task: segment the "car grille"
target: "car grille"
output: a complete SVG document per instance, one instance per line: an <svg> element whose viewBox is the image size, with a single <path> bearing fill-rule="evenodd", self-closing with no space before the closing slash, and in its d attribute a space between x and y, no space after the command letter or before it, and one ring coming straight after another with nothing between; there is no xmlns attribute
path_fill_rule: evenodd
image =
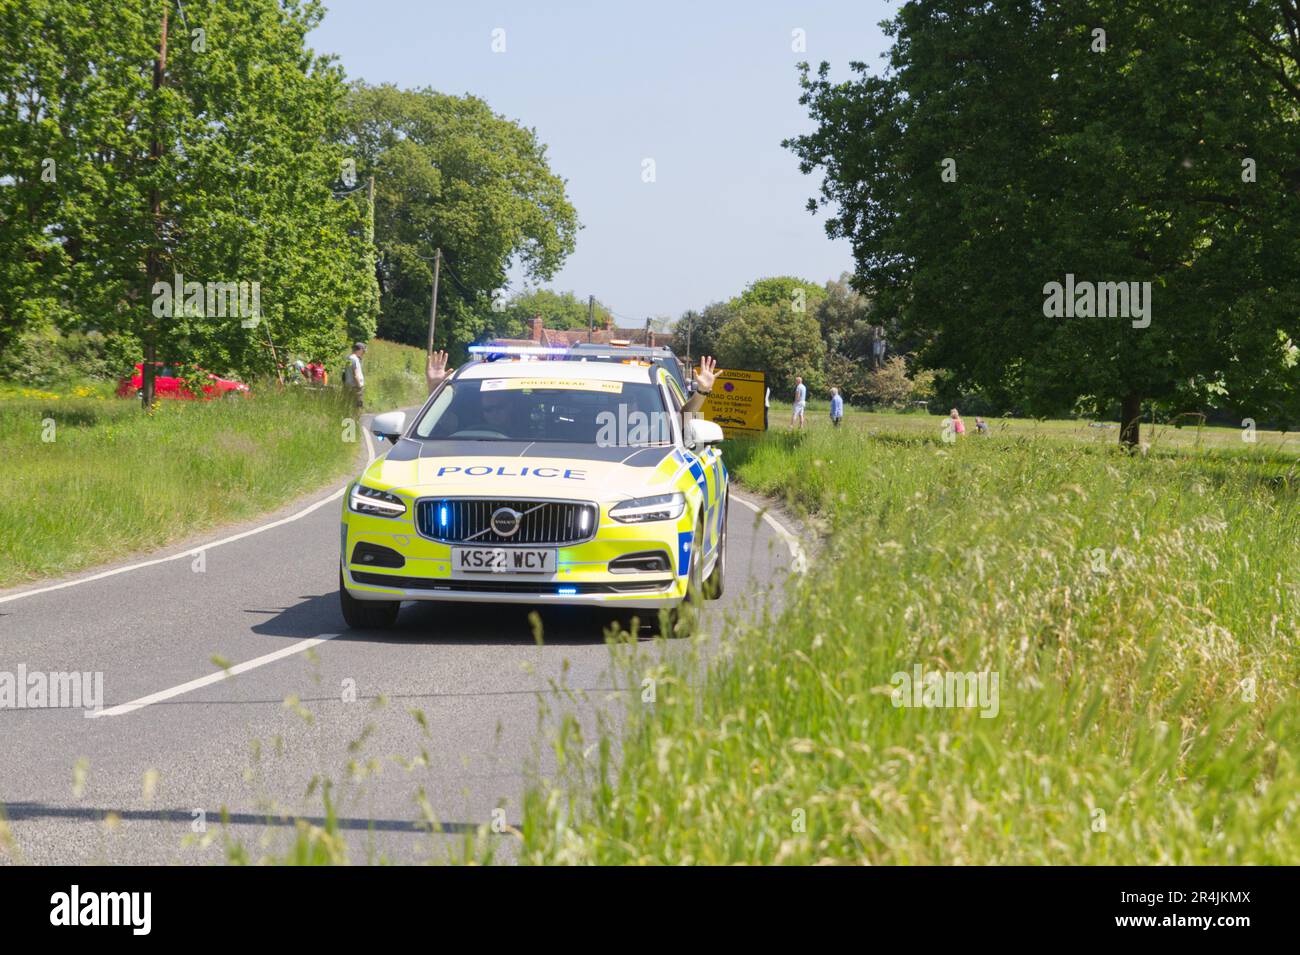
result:
<svg viewBox="0 0 1300 955"><path fill-rule="evenodd" d="M566 501L547 501L516 499L453 499L423 499L417 502L416 513L417 529L422 536L445 543L464 543L472 545L530 545L540 544L571 545L594 538L599 515L595 504ZM491 515L501 507L508 507L522 514L517 532L509 536L501 536L490 525Z"/></svg>

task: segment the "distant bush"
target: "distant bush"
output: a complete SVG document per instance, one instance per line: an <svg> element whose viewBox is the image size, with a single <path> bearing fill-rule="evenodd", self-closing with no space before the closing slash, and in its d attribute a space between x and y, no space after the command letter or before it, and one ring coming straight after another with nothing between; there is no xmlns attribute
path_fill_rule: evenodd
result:
<svg viewBox="0 0 1300 955"><path fill-rule="evenodd" d="M127 336L106 336L97 331L81 331L63 332L50 328L44 330L29 332L19 337L0 354L0 379L31 386L48 387L87 379L114 380L125 375L140 358L138 342Z"/></svg>

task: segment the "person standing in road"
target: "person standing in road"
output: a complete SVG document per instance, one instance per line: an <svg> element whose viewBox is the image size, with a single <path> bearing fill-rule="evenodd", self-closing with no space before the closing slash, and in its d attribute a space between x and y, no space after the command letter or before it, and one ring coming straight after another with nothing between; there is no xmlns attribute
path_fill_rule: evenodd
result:
<svg viewBox="0 0 1300 955"><path fill-rule="evenodd" d="M795 385L794 403L792 411L792 427L803 428L805 421L805 412L807 389L801 376L795 376Z"/></svg>
<svg viewBox="0 0 1300 955"><path fill-rule="evenodd" d="M839 393L837 388L831 387L830 414L833 426L838 427L843 417L843 398Z"/></svg>
<svg viewBox="0 0 1300 955"><path fill-rule="evenodd" d="M364 375L362 365L362 358L367 350L364 342L356 342L348 358L344 371L344 384L351 392L357 407L361 407L363 403L364 391Z"/></svg>

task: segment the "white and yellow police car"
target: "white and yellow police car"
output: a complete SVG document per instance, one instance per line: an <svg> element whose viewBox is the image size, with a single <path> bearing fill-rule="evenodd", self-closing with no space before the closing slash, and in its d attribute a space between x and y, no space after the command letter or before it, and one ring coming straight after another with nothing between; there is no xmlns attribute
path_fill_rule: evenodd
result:
<svg viewBox="0 0 1300 955"><path fill-rule="evenodd" d="M340 596L344 618L354 628L391 627L404 600L609 606L613 609L676 609L683 601L722 594L729 482L718 445L723 436L719 426L682 410L687 400L675 378L654 363L535 360L524 357L470 362L441 383L409 424L401 411L377 416L370 428L393 445L348 486L344 499L341 534Z"/></svg>

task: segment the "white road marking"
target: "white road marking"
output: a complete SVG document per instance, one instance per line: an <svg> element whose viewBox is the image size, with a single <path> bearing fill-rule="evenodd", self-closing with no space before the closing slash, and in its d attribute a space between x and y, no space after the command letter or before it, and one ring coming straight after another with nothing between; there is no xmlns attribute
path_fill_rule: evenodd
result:
<svg viewBox="0 0 1300 955"><path fill-rule="evenodd" d="M128 572L172 561L196 557L201 552L234 542L298 520L312 513L324 505L339 499L344 494L345 486L327 497L308 506L302 510L286 517L215 541L199 545L173 555L149 560L42 587L35 588L6 596L0 596L0 604L87 583ZM368 430L362 429L368 456L366 467L375 459L374 447Z"/></svg>
<svg viewBox="0 0 1300 955"><path fill-rule="evenodd" d="M740 496L733 491L730 497L761 516L785 542L791 554L792 568L796 573L803 574L807 569L807 557L796 536L770 514L768 510Z"/></svg>
<svg viewBox="0 0 1300 955"><path fill-rule="evenodd" d="M328 634L317 637L305 639L278 650L228 668L149 695L127 703L96 711L86 711L85 716L89 718L111 717L127 714L180 695L190 692L309 649L341 635Z"/></svg>

